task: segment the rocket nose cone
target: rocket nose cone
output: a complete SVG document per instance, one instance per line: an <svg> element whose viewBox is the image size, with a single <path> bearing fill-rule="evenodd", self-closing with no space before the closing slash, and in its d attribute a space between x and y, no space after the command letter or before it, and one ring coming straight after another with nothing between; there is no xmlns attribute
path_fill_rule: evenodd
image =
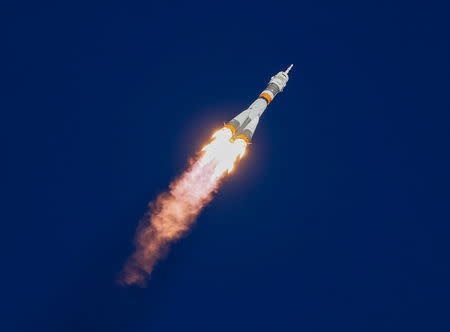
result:
<svg viewBox="0 0 450 332"><path fill-rule="evenodd" d="M293 66L293 64L292 64L286 69L285 74L289 74L289 73Z"/></svg>

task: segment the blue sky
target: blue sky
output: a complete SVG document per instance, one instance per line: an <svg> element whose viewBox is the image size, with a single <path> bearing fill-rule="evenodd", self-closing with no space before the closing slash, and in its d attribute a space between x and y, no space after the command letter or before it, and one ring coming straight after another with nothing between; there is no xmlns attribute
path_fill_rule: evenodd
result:
<svg viewBox="0 0 450 332"><path fill-rule="evenodd" d="M3 181L2 233L5 318L1 319L6 331L384 331L447 331L449 306L449 182L448 174L450 46L448 36L448 6L442 2L358 1L325 1L217 3L186 3L93 1L89 3L11 3L2 10L1 122ZM216 129L247 107L265 86L271 76L293 63L289 84L264 113L247 154L196 223L191 233L173 246L169 256L158 265L147 288L121 288L114 280L131 251L134 231L149 202L186 168L187 162Z"/></svg>

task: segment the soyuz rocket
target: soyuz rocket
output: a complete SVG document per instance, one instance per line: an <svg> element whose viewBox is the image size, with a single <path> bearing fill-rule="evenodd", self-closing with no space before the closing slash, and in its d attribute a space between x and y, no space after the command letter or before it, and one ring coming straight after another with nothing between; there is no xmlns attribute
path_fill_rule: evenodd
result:
<svg viewBox="0 0 450 332"><path fill-rule="evenodd" d="M224 126L230 129L233 135L231 141L241 139L248 143L250 142L258 124L259 119L267 107L277 94L283 91L289 79L288 75L293 66L291 65L284 71L282 71L272 77L265 89L253 103L249 107L234 118Z"/></svg>

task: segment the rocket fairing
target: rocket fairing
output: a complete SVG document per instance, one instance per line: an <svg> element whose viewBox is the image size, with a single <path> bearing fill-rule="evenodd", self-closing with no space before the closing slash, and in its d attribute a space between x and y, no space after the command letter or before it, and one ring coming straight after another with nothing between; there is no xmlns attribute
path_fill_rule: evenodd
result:
<svg viewBox="0 0 450 332"><path fill-rule="evenodd" d="M232 131L233 135L231 140L242 139L248 143L250 142L258 124L260 117L270 103L275 97L279 93L284 89L289 79L288 75L293 66L291 64L286 71L282 71L272 77L265 89L253 103L249 107L234 118L228 123L224 125Z"/></svg>

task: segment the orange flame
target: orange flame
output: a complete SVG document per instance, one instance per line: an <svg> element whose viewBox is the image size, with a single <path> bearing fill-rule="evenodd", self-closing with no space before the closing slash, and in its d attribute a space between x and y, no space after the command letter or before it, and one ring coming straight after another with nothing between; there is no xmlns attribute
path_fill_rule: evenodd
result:
<svg viewBox="0 0 450 332"><path fill-rule="evenodd" d="M119 282L127 285L136 284L144 286L158 260L166 255L171 243L183 236L190 228L203 208L213 198L213 194L218 188L221 179L227 170L229 174L233 169L236 161L244 156L247 144L243 139L231 140L233 134L229 128L224 127L213 134L211 142L202 149L203 154L192 166L170 185L170 190L159 195L155 201L150 204L150 209L138 227L134 242L137 249L127 261L119 277Z"/></svg>
<svg viewBox="0 0 450 332"><path fill-rule="evenodd" d="M244 156L247 144L243 139L237 139L231 142L232 132L229 128L225 127L212 134L213 141L201 150L206 152L200 160L200 163L206 164L214 160L217 162L217 166L213 176L219 177L223 175L223 174L227 169L229 174L233 169L236 161Z"/></svg>

